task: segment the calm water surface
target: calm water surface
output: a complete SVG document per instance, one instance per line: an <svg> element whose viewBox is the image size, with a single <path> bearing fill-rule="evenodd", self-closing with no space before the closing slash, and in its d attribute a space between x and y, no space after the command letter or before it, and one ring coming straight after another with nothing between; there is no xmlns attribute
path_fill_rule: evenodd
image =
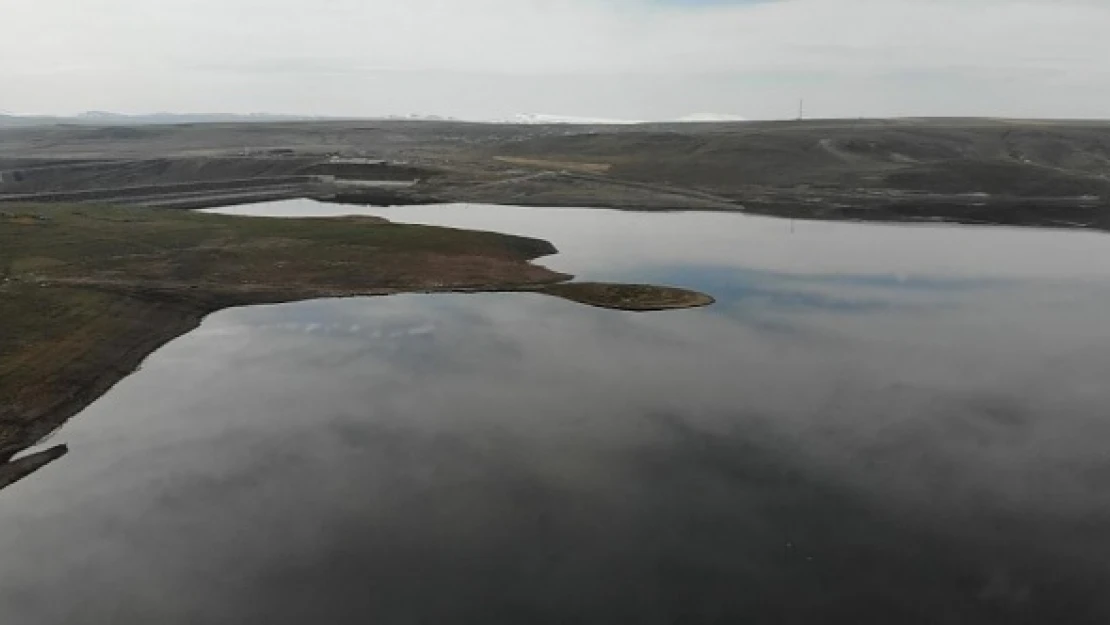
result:
<svg viewBox="0 0 1110 625"><path fill-rule="evenodd" d="M1110 623L1110 340L1110 236L1091 233L947 227L901 227L785 221L715 214L641 214L565 209L442 206L365 210L397 220L489 229L548 238L563 252L539 262L590 279L649 281L703 289L720 300L708 309L645 314L604 311L536 295L449 295L318 301L223 311L161 351L50 441L70 443L71 454L0 495L0 623L260 623ZM234 212L300 215L337 208L296 201L238 208Z"/></svg>

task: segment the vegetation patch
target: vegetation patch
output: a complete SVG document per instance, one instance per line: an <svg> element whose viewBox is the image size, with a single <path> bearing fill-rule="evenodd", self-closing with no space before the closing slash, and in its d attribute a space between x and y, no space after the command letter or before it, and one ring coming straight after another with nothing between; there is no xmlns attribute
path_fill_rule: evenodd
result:
<svg viewBox="0 0 1110 625"><path fill-rule="evenodd" d="M572 282L549 285L536 289L536 291L588 305L605 308L630 311L657 311L701 307L713 304L715 300L711 296L695 291L663 286L581 282Z"/></svg>

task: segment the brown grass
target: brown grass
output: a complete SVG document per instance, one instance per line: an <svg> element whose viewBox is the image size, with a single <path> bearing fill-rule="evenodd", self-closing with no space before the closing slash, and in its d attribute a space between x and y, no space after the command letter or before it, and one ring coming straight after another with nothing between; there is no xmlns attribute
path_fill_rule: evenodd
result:
<svg viewBox="0 0 1110 625"><path fill-rule="evenodd" d="M550 285L539 288L537 291L585 304L605 308L632 311L652 311L690 308L706 306L714 303L714 299L706 294L679 288L649 285L619 284L580 282L574 282Z"/></svg>
<svg viewBox="0 0 1110 625"><path fill-rule="evenodd" d="M376 219L314 219L292 220L220 216L182 211L110 207L39 205L20 207L30 221L0 220L0 395L0 478L10 457L38 441L135 369L147 355L169 340L195 327L205 315L226 307L324 297L446 291L535 291L595 306L628 310L657 310L705 305L713 300L699 293L662 287L584 283L558 284L569 277L529 262L556 251L549 242L493 233L396 224ZM9 476L25 474L8 465Z"/></svg>
<svg viewBox="0 0 1110 625"><path fill-rule="evenodd" d="M104 207L39 205L18 207L19 219L0 220L0 399L0 463L30 445L88 404L137 366L145 356L165 342L195 326L208 313L226 307L258 303L272 303L326 296L374 295L407 291L494 290L529 287L560 281L567 277L529 262L556 250L546 241L490 233L396 224L370 219L325 219L291 220L231 217L179 211Z"/></svg>

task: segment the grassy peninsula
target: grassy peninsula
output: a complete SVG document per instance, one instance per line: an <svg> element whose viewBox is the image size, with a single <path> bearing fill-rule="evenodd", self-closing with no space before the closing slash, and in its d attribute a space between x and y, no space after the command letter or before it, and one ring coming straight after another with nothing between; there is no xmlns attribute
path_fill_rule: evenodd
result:
<svg viewBox="0 0 1110 625"><path fill-rule="evenodd" d="M26 471L3 465L73 416L132 371L157 347L197 326L204 316L227 307L328 297L383 295L405 292L535 291L608 308L643 310L674 307L681 295L671 288L562 285L570 277L529 262L557 251L546 241L494 233L392 223L373 217L291 220L222 216L177 210L87 205L36 204L0 206L0 405L0 488L6 472L21 477ZM688 305L704 305L706 299L690 296Z"/></svg>

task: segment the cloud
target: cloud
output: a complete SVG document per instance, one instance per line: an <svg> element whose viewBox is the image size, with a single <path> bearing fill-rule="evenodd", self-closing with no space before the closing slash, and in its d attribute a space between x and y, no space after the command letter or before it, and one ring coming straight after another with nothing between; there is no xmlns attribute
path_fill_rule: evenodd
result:
<svg viewBox="0 0 1110 625"><path fill-rule="evenodd" d="M535 77L581 78L585 89L596 77L617 77L626 83L657 81L690 90L692 103L675 114L701 111L766 116L761 110L738 110L731 106L739 92L762 93L778 102L780 91L836 92L829 84L863 91L855 103L867 104L883 89L957 89L979 108L1012 108L1013 89L991 86L998 81L1023 82L1030 93L1051 88L1062 99L1081 96L1092 110L1106 110L1110 77L1101 60L1110 56L1105 30L1110 24L1110 5L1086 0L785 0L765 2L682 2L675 0L409 0L405 2L340 0L310 4L285 0L166 0L154 3L137 0L17 0L8 3L0 35L0 57L19 60L0 67L0 79L19 87L1 107L47 110L89 101L87 108L134 108L149 103L180 110L174 101L211 110L274 110L305 105L297 90L306 86L328 97L347 92L332 103L335 112L368 113L405 111L350 110L373 106L370 89L408 90L405 78L411 76L413 93L436 91L420 84L421 76L446 74L500 77L491 99ZM617 98L610 110L553 110L538 104L533 110L585 115L643 117ZM971 77L1000 92L981 107ZM958 113L944 97L937 100L938 114ZM1058 103L1059 114L1070 114L1075 105ZM742 86L714 86L719 81L735 81ZM449 102L438 112L451 113Z"/></svg>

